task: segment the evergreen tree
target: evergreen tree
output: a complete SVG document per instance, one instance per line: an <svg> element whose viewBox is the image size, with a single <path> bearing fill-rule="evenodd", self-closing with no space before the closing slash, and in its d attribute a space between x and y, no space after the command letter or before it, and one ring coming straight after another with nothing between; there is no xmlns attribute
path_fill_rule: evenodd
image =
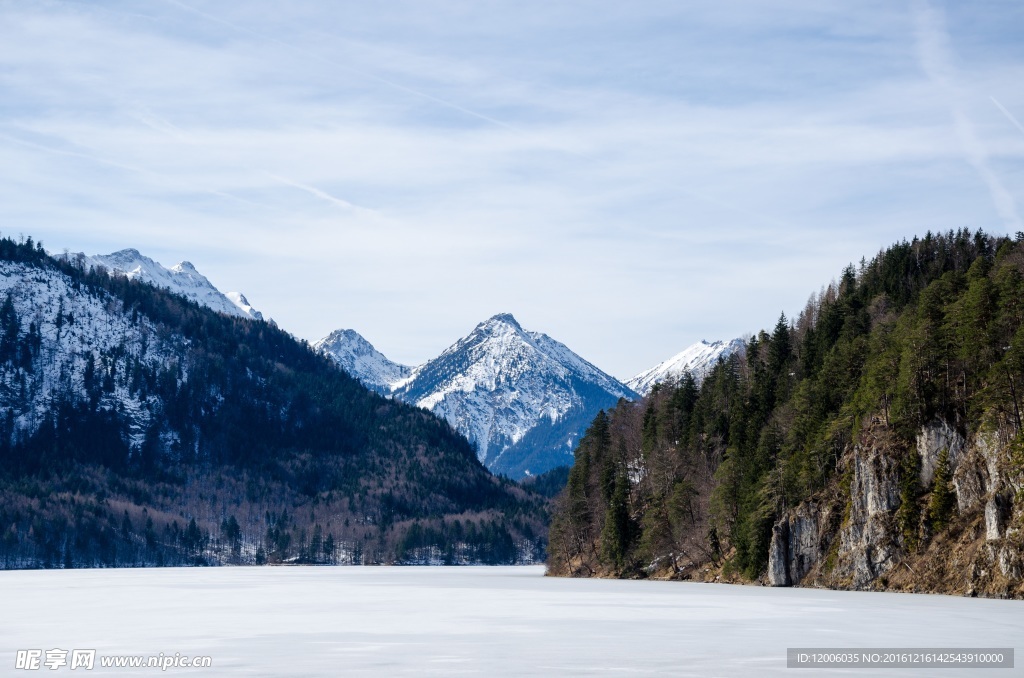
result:
<svg viewBox="0 0 1024 678"><path fill-rule="evenodd" d="M634 522L630 515L629 500L629 484L624 472L620 472L615 476L613 492L608 505L601 535L601 551L603 560L617 572L621 572L627 568L629 553L635 539L637 530Z"/></svg>
<svg viewBox="0 0 1024 678"><path fill-rule="evenodd" d="M931 527L936 532L943 530L948 524L952 516L955 505L955 494L952 487L948 456L948 450L943 449L939 454L933 480L932 491L928 507L928 515Z"/></svg>

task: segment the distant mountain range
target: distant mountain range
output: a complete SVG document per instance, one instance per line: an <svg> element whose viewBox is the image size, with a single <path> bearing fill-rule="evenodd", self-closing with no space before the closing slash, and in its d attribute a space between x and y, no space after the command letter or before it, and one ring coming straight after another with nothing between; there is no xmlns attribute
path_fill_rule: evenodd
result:
<svg viewBox="0 0 1024 678"><path fill-rule="evenodd" d="M544 333L526 331L510 313L491 317L432 360L415 367L393 363L353 329L338 330L313 345L332 357L348 372L377 392L423 407L443 418L475 444L480 460L493 471L515 477L538 474L560 465L571 465L576 442L599 411L615 405L621 399L636 400L660 381L677 379L687 370L700 381L717 360L742 349L742 341L700 343L623 384Z"/></svg>
<svg viewBox="0 0 1024 678"><path fill-rule="evenodd" d="M479 459L492 470L513 477L538 474L555 467L571 464L574 443L597 411L614 405L620 398L635 399L639 395L544 333L526 331L511 314L504 313L489 318L432 360L414 368L391 362L354 330L340 330L314 344L366 385L388 396L426 408L449 422L475 445Z"/></svg>
<svg viewBox="0 0 1024 678"><path fill-rule="evenodd" d="M622 384L546 334L524 330L511 314L494 315L436 357L419 366L406 366L390 360L353 329L341 329L314 343L314 348L330 356L345 370L373 391L429 410L444 419L473 443L481 461L493 471L513 477L537 475L557 466L572 465L574 446L597 412L615 405L622 398L634 400L649 393L656 383L678 380L687 371L700 381L717 361L743 349L742 340L700 342ZM168 268L132 248L105 255L63 255L85 268L99 268L160 287L227 315L258 320L264 319L240 292L221 292L187 260Z"/></svg>

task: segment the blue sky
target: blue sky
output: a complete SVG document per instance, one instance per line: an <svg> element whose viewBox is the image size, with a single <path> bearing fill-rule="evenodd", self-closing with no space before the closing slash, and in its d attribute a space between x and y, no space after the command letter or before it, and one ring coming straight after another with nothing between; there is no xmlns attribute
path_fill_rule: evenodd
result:
<svg viewBox="0 0 1024 678"><path fill-rule="evenodd" d="M0 232L41 238L49 249L103 253L133 246L168 266L189 259L221 289L242 291L256 307L301 338L316 339L339 327L355 328L392 359L412 364L428 359L494 312L513 312L526 328L547 332L616 377L627 378L701 339L727 339L773 325L780 311L792 315L845 265L905 237L966 226L1003 234L1024 230L1024 4L1017 2L551 2L271 2L263 0L0 0Z"/></svg>

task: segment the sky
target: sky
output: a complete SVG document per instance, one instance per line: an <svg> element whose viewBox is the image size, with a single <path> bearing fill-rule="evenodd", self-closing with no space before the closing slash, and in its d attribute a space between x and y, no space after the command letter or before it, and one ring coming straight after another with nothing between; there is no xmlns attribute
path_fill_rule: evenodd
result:
<svg viewBox="0 0 1024 678"><path fill-rule="evenodd" d="M242 291L255 307L300 338L315 340L338 328L355 328L392 360L413 365L429 360L490 315L511 311L525 328L545 332L617 378L627 379L700 340L728 339L772 327L783 311L791 318L847 265L904 238L964 227L1008 235L1024 230L1024 6L1019 0L964 2L844 2L827 0L683 2L391 0L383 3L307 0L0 0L0 233L31 236L51 250L104 254L132 246L167 266L188 259L222 291Z"/></svg>

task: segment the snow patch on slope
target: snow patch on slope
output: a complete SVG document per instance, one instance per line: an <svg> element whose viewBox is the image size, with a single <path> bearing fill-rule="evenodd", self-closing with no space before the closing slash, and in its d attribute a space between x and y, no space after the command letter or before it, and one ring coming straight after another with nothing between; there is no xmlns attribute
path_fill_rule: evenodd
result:
<svg viewBox="0 0 1024 678"><path fill-rule="evenodd" d="M135 361L156 367L168 367L177 362L188 342L179 336L167 337L145 318L133 319L121 310L121 304L107 295L86 292L61 272L5 261L0 263L0 301L10 296L18 320L20 341L33 331L38 337L38 352L30 368L9 366L0 371L0 407L14 412L18 430L24 435L31 435L53 411L57 400L85 401L89 398L85 376L88 366L102 378L102 369L111 370L113 391L104 395L98 406L105 409L118 409L127 415L129 445L141 447L147 430L161 409L156 397L146 395L143 389L133 389L128 378L130 362ZM180 380L188 380L187 366L179 365ZM116 364L103 363L101 357L109 361L111 355L118 355Z"/></svg>

